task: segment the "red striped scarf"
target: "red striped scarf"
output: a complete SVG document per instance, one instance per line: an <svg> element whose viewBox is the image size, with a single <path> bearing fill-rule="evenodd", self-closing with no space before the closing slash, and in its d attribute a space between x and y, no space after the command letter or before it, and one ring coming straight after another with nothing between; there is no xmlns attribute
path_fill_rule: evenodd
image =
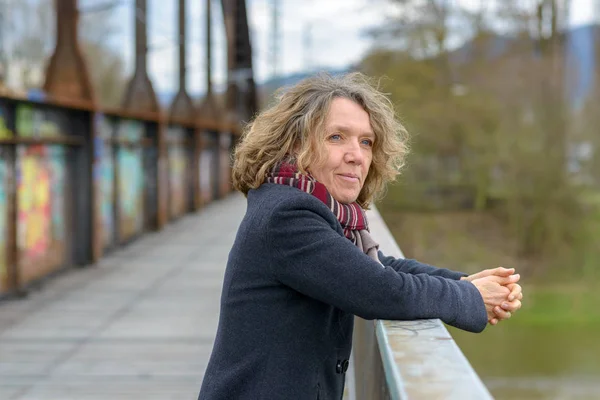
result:
<svg viewBox="0 0 600 400"><path fill-rule="evenodd" d="M322 183L316 181L312 176L301 174L295 165L288 160L276 164L271 172L267 174L266 182L285 185L295 187L307 193L311 194L323 202L332 212L337 218L343 229L345 237L352 241L356 246L360 240L359 232L364 230L368 231L368 225L365 212L356 202L349 204L342 203L333 198L333 197Z"/></svg>

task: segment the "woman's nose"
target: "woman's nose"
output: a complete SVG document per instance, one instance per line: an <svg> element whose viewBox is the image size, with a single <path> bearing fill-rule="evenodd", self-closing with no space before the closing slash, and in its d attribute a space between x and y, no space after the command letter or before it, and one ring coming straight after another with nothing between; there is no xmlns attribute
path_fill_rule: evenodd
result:
<svg viewBox="0 0 600 400"><path fill-rule="evenodd" d="M359 141L350 141L347 146L345 150L345 155L344 157L346 162L350 163L354 163L360 165L364 160L364 155L361 148Z"/></svg>

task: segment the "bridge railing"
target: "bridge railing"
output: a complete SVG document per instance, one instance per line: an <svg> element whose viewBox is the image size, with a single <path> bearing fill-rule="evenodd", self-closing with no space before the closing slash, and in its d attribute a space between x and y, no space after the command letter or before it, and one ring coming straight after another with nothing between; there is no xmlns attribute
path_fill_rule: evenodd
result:
<svg viewBox="0 0 600 400"><path fill-rule="evenodd" d="M349 398L353 400L368 399L374 400L391 399L491 399L492 397L443 324L439 319L410 321L367 321L356 317L353 347L353 374L349 379ZM368 212L369 224L373 234L386 254L396 257L403 257L402 253L379 213L375 209Z"/></svg>
<svg viewBox="0 0 600 400"><path fill-rule="evenodd" d="M40 100L0 96L0 297L24 294L30 286L39 284L43 279L70 267L89 265L113 248L127 243L145 232L161 229L166 224L230 192L230 154L238 129L235 125L206 120L185 121L169 119L161 113L134 113L121 110L98 110L78 104L68 104L47 98Z"/></svg>

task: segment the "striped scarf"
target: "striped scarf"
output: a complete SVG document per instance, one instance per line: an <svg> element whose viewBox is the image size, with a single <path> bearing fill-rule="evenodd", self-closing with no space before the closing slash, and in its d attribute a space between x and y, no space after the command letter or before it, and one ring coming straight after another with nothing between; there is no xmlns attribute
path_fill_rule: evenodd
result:
<svg viewBox="0 0 600 400"><path fill-rule="evenodd" d="M322 183L316 181L312 176L301 174L291 160L286 160L276 164L270 173L267 173L266 182L285 185L295 187L318 198L328 207L337 218L343 229L345 237L349 239L355 245L372 258L378 261L377 254L378 244L373 241L369 234L369 230L366 215L363 209L356 202L349 204L341 203L335 199L333 197Z"/></svg>

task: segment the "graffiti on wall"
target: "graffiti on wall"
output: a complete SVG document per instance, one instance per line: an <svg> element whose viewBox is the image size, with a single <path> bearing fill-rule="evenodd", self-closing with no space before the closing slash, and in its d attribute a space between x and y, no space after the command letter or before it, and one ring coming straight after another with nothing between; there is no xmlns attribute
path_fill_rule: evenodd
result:
<svg viewBox="0 0 600 400"><path fill-rule="evenodd" d="M8 124L8 110L1 103L0 105L0 139L6 138L10 138L14 135L13 134L9 129Z"/></svg>
<svg viewBox="0 0 600 400"><path fill-rule="evenodd" d="M126 120L119 123L117 134L120 139L125 140L131 144L119 147L117 154L118 179L117 186L118 187L120 236L123 241L139 233L143 230L144 216L144 200L143 196L144 182L143 158L142 148L140 142L144 135L144 125L139 122L131 120Z"/></svg>
<svg viewBox="0 0 600 400"><path fill-rule="evenodd" d="M8 159L7 148L0 148L0 293L4 290L7 284L8 272L7 258L8 256L8 228L9 196L10 190L9 185L11 184L9 164ZM2 104L0 104L0 139L12 138L13 134L9 129L9 118L8 109Z"/></svg>
<svg viewBox="0 0 600 400"><path fill-rule="evenodd" d="M66 148L59 145L17 145L16 171L17 183L17 246L19 253L19 261L20 275L24 282L39 277L65 263L67 232L67 224L65 220L67 213L67 181ZM54 110L41 108L25 104L21 104L16 107L15 118L16 136L29 137L55 137L65 135L68 124L67 114Z"/></svg>
<svg viewBox="0 0 600 400"><path fill-rule="evenodd" d="M52 245L56 242L65 241L66 229L64 218L66 213L65 193L66 189L65 149L59 146L47 145L38 145L36 146L18 146L18 172L19 176L17 188L18 202L17 225L18 229L17 243L23 262L28 265L48 256L53 252Z"/></svg>
<svg viewBox="0 0 600 400"><path fill-rule="evenodd" d="M100 214L102 234L102 244L103 248L110 247L114 242L114 234L115 230L114 221L114 174L113 147L111 142L112 134L114 127L107 118L98 115L96 121L96 126L98 134L98 139L96 142L97 155L96 153L98 171L97 175L99 191L99 196Z"/></svg>
<svg viewBox="0 0 600 400"><path fill-rule="evenodd" d="M26 137L53 137L60 136L63 131L61 128L67 126L68 122L64 113L46 109L41 109L25 104L20 104L16 109L15 127L18 135Z"/></svg>
<svg viewBox="0 0 600 400"><path fill-rule="evenodd" d="M168 151L169 185L169 210L172 217L178 216L186 212L187 198L186 194L188 174L188 168L187 154L185 146L185 130L182 128L170 127L167 133Z"/></svg>

